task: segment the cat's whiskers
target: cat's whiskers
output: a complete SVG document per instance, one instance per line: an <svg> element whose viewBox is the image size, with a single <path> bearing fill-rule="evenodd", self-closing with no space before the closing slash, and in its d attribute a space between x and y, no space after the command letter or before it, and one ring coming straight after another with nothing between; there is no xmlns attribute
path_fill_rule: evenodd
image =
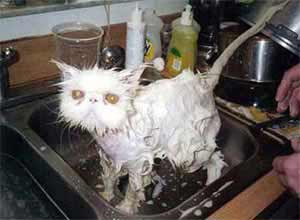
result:
<svg viewBox="0 0 300 220"><path fill-rule="evenodd" d="M65 123L63 123L61 132L60 137L59 149L57 150L62 151L63 151L64 147L63 142L63 137L65 133L66 129L70 128L70 126L68 122L66 120Z"/></svg>

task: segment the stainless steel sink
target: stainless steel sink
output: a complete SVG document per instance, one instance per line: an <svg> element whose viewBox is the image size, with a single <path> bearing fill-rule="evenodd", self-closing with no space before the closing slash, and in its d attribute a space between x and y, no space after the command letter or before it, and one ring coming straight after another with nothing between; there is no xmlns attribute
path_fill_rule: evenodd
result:
<svg viewBox="0 0 300 220"><path fill-rule="evenodd" d="M0 124L0 169L0 219L67 219L64 214L49 197L37 180L33 177L35 173L31 173L30 167L37 165L37 163L42 162L37 159L37 155L21 134L8 126Z"/></svg>
<svg viewBox="0 0 300 220"><path fill-rule="evenodd" d="M6 121L23 135L24 139L28 144L26 151L34 152L33 156L23 158L34 176L52 199L69 218L106 219L200 219L204 218L227 202L270 169L272 160L276 155L285 154L289 151L284 140L262 131L256 130L250 125L243 123L220 109L220 114L222 122L222 127L218 137L218 144L224 155L228 166L223 170L222 177L208 186L204 185L206 178L206 172L201 170L192 174L183 174L173 171L168 161L161 161L160 165L156 167L157 171L166 181L166 185L158 197L152 198L153 187L147 188L147 200L141 207L136 215L128 215L114 208L114 204L106 202L99 194L101 190L100 165L94 142L89 134L78 129L68 128L66 124L58 120L58 97L54 95L48 98L39 100L10 109L5 110L4 114ZM116 188L119 193L119 197L122 197L122 185Z"/></svg>

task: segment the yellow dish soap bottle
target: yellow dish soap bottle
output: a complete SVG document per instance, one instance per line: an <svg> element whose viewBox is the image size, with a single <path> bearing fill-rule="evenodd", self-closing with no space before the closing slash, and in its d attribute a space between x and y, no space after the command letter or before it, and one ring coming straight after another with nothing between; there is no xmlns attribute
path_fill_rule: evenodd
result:
<svg viewBox="0 0 300 220"><path fill-rule="evenodd" d="M197 56L197 47L198 33L193 26L193 15L191 10L185 10L182 14L180 21L180 23L175 26L172 32L172 38L169 46L167 58L166 71L165 75L168 77L174 77L181 73L184 69L188 69L194 70L195 65ZM190 7L185 7L188 8Z"/></svg>

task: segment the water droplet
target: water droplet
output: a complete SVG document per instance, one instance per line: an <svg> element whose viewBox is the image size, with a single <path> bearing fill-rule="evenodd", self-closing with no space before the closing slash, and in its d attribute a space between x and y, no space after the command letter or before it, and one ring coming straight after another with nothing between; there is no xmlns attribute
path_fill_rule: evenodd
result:
<svg viewBox="0 0 300 220"><path fill-rule="evenodd" d="M48 148L45 146L44 146L40 147L41 152L42 151L44 151Z"/></svg>
<svg viewBox="0 0 300 220"><path fill-rule="evenodd" d="M20 208L25 208L25 201L23 200L18 200L17 202L17 206Z"/></svg>
<svg viewBox="0 0 300 220"><path fill-rule="evenodd" d="M162 203L161 205L162 207L166 207L169 206L165 203Z"/></svg>
<svg viewBox="0 0 300 220"><path fill-rule="evenodd" d="M154 203L154 201L152 200L150 200L146 202L146 204L151 205L155 204Z"/></svg>
<svg viewBox="0 0 300 220"><path fill-rule="evenodd" d="M182 188L186 186L188 184L185 182L184 181L181 185Z"/></svg>
<svg viewBox="0 0 300 220"><path fill-rule="evenodd" d="M104 185L100 184L98 184L94 187L98 189L103 189L104 187Z"/></svg>
<svg viewBox="0 0 300 220"><path fill-rule="evenodd" d="M213 204L212 200L210 200L206 202L203 206L207 208L211 208L213 205Z"/></svg>
<svg viewBox="0 0 300 220"><path fill-rule="evenodd" d="M202 211L200 209L196 209L194 212L194 215L197 216L201 216L202 215Z"/></svg>

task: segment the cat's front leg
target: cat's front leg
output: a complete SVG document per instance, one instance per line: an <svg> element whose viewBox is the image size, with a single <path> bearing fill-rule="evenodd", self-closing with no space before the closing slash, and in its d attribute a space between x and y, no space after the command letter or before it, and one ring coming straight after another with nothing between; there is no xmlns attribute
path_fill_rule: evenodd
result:
<svg viewBox="0 0 300 220"><path fill-rule="evenodd" d="M124 200L121 201L117 206L117 208L125 212L130 214L137 213L141 202L145 201L145 197L144 188L151 183L151 178L152 178L150 174L142 176L141 174L135 174L137 173L133 174L129 174L129 182L127 190L125 196Z"/></svg>
<svg viewBox="0 0 300 220"><path fill-rule="evenodd" d="M104 187L104 191L102 192L100 192L100 194L105 200L110 201L114 198L115 195L114 190L117 183L118 183L121 172L117 172L117 171L113 165L113 163L102 153L104 152L99 152L100 159L100 163L102 170L101 176Z"/></svg>
<svg viewBox="0 0 300 220"><path fill-rule="evenodd" d="M114 173L109 175L103 174L102 175L102 179L104 187L104 191L102 192L100 192L100 194L105 200L110 201L115 197L115 193L114 191L115 187L118 182L120 176ZM112 171L113 173L113 170Z"/></svg>

